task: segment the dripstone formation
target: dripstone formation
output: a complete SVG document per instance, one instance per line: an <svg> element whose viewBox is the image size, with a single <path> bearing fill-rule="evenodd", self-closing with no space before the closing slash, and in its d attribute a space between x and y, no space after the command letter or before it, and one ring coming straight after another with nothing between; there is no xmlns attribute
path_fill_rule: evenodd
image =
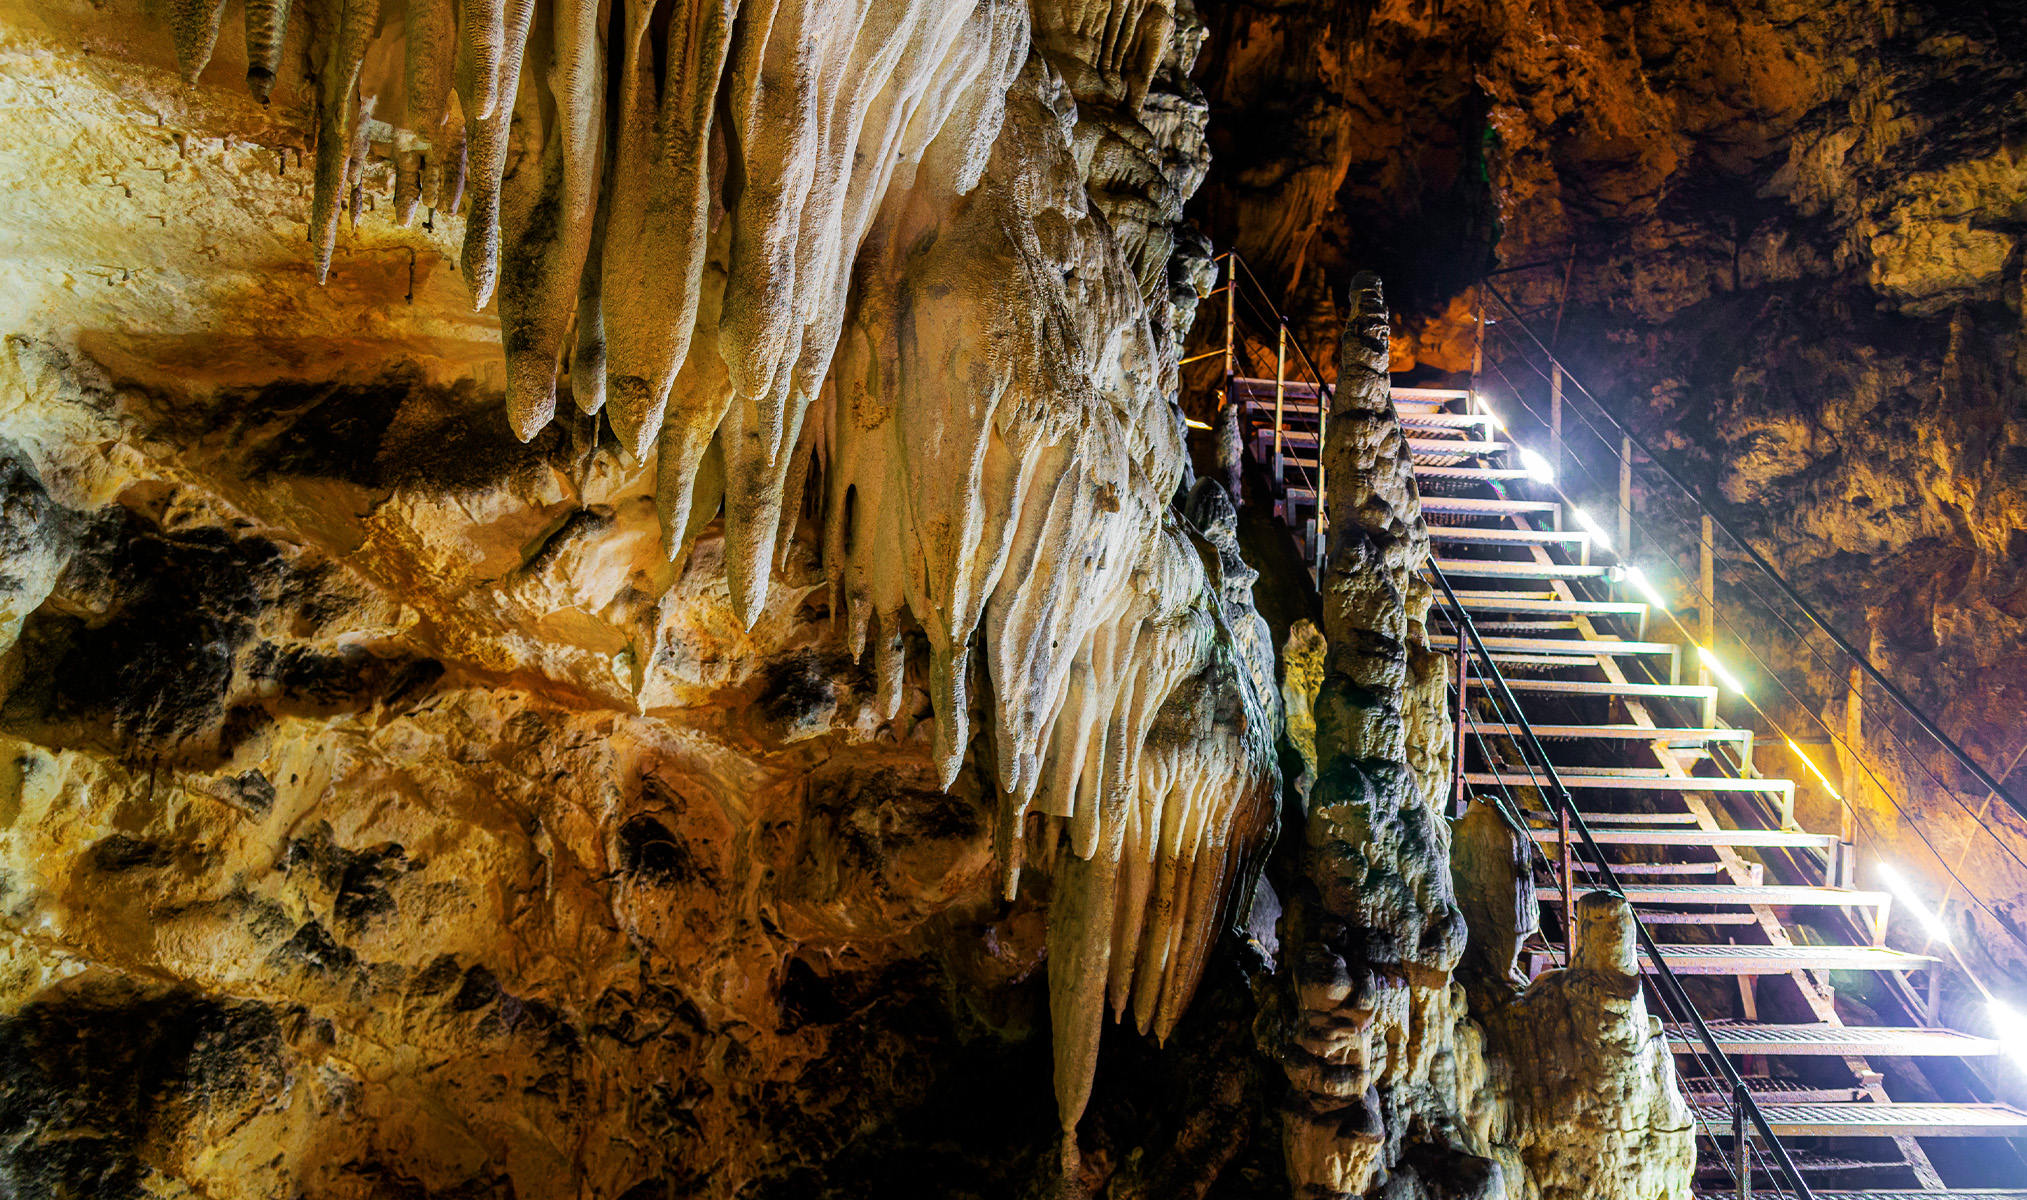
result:
<svg viewBox="0 0 2027 1200"><path fill-rule="evenodd" d="M0 1181L16 1196L396 1197L1147 1196L1681 1196L1689 1136L1656 1033L1609 955L1470 1012L1455 972L1470 937L1449 867L1442 662L1423 648L1417 505L1386 400L1386 320L1376 281L1361 281L1329 452L1341 513L1325 593L1320 694L1278 665L1228 495L1192 477L1179 394L1181 345L1216 272L1181 211L1210 168L1194 66L1206 29L1186 0L536 4L324 0L225 6L10 0L0 8L0 149L17 184L0 207L0 548ZM1313 778L1283 783L1283 693L1312 739ZM1548 1055L1574 1065L1555 1089L1519 1086ZM1277 825L1300 870L1268 863Z"/></svg>

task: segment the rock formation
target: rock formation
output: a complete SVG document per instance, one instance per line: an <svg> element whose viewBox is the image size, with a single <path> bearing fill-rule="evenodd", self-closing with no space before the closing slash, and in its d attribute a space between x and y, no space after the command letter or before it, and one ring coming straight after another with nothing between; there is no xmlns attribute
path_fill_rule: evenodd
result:
<svg viewBox="0 0 2027 1200"><path fill-rule="evenodd" d="M1191 78L1207 32L1187 0L559 4L246 0L243 28L223 4L10 0L0 7L0 150L11 170L0 336L0 1181L20 1196L582 1197L976 1195L1670 1195L1682 1191L1687 1143L1653 1027L1602 947L1557 982L1467 1001L1466 924L1449 867L1444 661L1424 647L1419 509L1386 398L1387 320L1375 280L1360 283L1329 450L1337 518L1322 632L1278 668L1228 491L1191 475L1179 394L1181 346L1214 272L1182 209L1206 176L1208 101ZM1523 1086L1559 1037L1572 1043L1566 1088ZM1523 900L1508 859L1470 893Z"/></svg>

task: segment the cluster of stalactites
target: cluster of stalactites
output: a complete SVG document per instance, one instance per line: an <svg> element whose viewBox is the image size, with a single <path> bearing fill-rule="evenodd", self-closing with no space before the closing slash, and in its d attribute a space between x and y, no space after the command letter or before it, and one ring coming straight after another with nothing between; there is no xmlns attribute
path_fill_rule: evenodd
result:
<svg viewBox="0 0 2027 1200"><path fill-rule="evenodd" d="M603 411L628 452L657 460L657 503L672 558L721 512L732 604L751 622L800 512L819 513L835 605L852 650L870 654L887 704L899 707L904 628L919 628L929 645L937 762L947 785L974 744L972 686L990 686L989 745L1004 798L996 844L1009 898L1029 862L1052 874L1051 965L1059 1099L1067 1125L1083 1111L1105 1012L1166 1037L1195 988L1234 879L1276 796L1271 655L1245 593L1242 565L1169 508L1185 464L1171 331L1150 323L1145 286L1112 227L1091 207L1076 150L1077 104L1058 72L1030 50L1027 8L1018 0L788 0L743 8L734 0L624 4L412 0L405 13L382 13L377 0L327 0L312 12L322 123L311 239L327 265L343 194L361 183L367 119L383 112L395 127L397 215L470 188L463 267L477 304L498 293L514 429L529 438L552 417L561 369L580 408ZM1135 37L1118 43L1114 69L1152 70L1168 10L1130 0ZM192 74L215 33L186 38Z"/></svg>
<svg viewBox="0 0 2027 1200"><path fill-rule="evenodd" d="M978 188L959 206L933 202L930 163L913 195L892 198L868 241L819 439L827 533L823 556L852 648L872 647L879 677L898 679L902 628L912 619L928 641L940 768L953 776L971 743L969 686L976 662L992 685L990 742L1003 798L996 844L1005 896L1014 897L1025 862L1036 861L1051 873L1050 973L1060 1109L1072 1124L1086 1103L1105 1011L1165 1038L1193 992L1242 857L1257 840L1276 791L1271 656L1252 609L1235 552L1228 561L1167 503L1184 471L1182 423L1160 382L1165 369L1132 268L1109 227L1087 205L1072 146L1077 111L1059 75L1032 57L1007 94L1001 130Z"/></svg>

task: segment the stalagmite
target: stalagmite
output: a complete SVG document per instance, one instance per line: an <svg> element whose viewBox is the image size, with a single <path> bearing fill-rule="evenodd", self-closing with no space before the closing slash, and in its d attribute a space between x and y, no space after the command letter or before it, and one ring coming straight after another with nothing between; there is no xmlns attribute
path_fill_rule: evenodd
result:
<svg viewBox="0 0 2027 1200"><path fill-rule="evenodd" d="M250 92L263 104L269 103L285 45L292 0L244 0L245 31L248 59L247 82ZM438 5L446 11L448 6Z"/></svg>

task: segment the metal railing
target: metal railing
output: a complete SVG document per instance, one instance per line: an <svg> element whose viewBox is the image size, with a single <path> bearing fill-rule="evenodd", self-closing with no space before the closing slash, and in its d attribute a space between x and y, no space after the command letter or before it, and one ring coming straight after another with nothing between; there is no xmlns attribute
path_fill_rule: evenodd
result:
<svg viewBox="0 0 2027 1200"><path fill-rule="evenodd" d="M2001 802L2027 817L2027 808L1960 744L1943 732L1921 706L1894 684L1738 530L1737 525L1664 460L1567 367L1498 287L1486 280L1483 290L1509 314L1498 326L1511 322L1526 342L1495 328L1527 365L1549 383L1549 411L1545 416L1557 469L1567 448L1562 419L1567 411L1609 453L1617 449L1619 562L1630 563L1632 530L1636 524L1659 547L1667 543L1633 513L1631 482L1636 466L1652 466L1691 506L1701 525L1695 536L1699 561L1695 585L1702 647L1714 646L1717 621L1715 562L1716 535L1722 531L1756 570L1733 583L1761 607L1771 622L1787 630L1811 661L1831 677L1850 674L1845 695L1862 712L1873 712L1858 677L1870 680L1920 729L1942 751L1957 762L1985 793L1983 803ZM1986 912L1991 926L2020 941L1989 900L1980 894L1924 830L1923 814L1902 803L1880 775L1892 771L1874 766L1853 734L1832 728L1818 711L1819 705L1808 701L1725 620L1739 644L1789 699L1804 721L1820 728L1830 744L1845 749L1854 765L1930 851L1953 889L1960 889L1968 904ZM1843 818L1841 859L1831 864L1840 884L1852 886L1858 820L1846 787L1840 793L1767 709L1745 696L1745 700L1837 801ZM1909 769L1916 770L1969 817L1977 830L2027 873L2027 861L1936 771L1915 748L1891 719L1894 709L1884 709L1883 729L1904 754ZM1899 976L1888 976L1888 985L1910 1011L1939 1021L1938 996L1918 997ZM1988 1002L1996 998L1952 938L1940 941L1957 967ZM1751 586L1750 575L1762 575L1773 583L1776 594L1801 611L1805 625L1799 629L1773 600ZM1581 397L1608 428L1600 429L1575 405L1564 406L1566 382L1571 397ZM1715 753L1711 758L1721 772L1751 774L1748 763L1731 764ZM1826 653L1804 631L1809 625L1820 631L1836 649ZM1518 385L1509 376L1505 381L1521 404L1527 404ZM1484 310L1481 302L1480 356L1484 356ZM1596 482L1604 482L1575 456L1576 463ZM1964 789L1974 804L1977 792ZM1798 857L1814 856L1812 851L1800 851ZM1531 360L1538 355L1545 367Z"/></svg>
<svg viewBox="0 0 2027 1200"><path fill-rule="evenodd" d="M1625 491L1629 492L1634 453L1641 455L1695 506L1702 518L1739 548L1750 562L1838 648L1848 661L1875 684L1928 735L1995 797L2027 818L2027 804L2012 795L1970 753L1936 724L1913 699L1894 684L1771 564L1741 533L1675 470L1594 395L1559 359L1499 290L1487 280L1482 283L1486 293L1496 299L1554 370L1556 409L1560 413L1561 381L1566 379L1620 435L1628 451L1621 456L1621 478L1628 481ZM1559 444L1558 427L1551 436ZM1622 509L1622 522L1631 516ZM1621 500L1631 501L1624 491Z"/></svg>
<svg viewBox="0 0 2027 1200"><path fill-rule="evenodd" d="M1285 520L1301 541L1305 559L1319 578L1328 539L1326 474L1322 459L1334 389L1250 267L1233 249L1216 256L1223 264L1223 282L1204 298L1224 296L1221 347L1182 359L1183 365L1223 357L1220 420L1237 422L1241 457L1251 453L1242 402L1235 391L1235 381L1244 377L1274 382L1270 482ZM1289 385L1314 389L1317 412L1315 427L1316 455L1313 468L1298 460L1291 463L1287 445ZM1284 499L1288 471L1292 469L1314 497L1311 519L1298 531ZM1266 370L1267 341L1272 340L1272 372Z"/></svg>
<svg viewBox="0 0 2027 1200"><path fill-rule="evenodd" d="M1714 1068L1728 1089L1734 1152L1729 1164L1741 1199L1766 1194L1753 1190L1755 1174L1764 1174L1800 1200L1812 1200L1813 1195L1792 1158L1676 976L1636 910L1627 904L1639 945L1648 958L1662 1007L1677 1025L1691 1026L1705 1050L1695 1056L1704 1070ZM1572 852L1567 832L1574 831L1600 885L1590 888L1627 900L1609 861L1566 787L1447 577L1431 558L1425 565L1449 602L1448 616L1461 632L1460 661L1475 653L1483 673L1479 683L1509 727L1521 733L1516 740L1532 779L1539 768L1537 789L1549 799L1560 827L1565 831L1562 850L1568 952L1573 956L1575 911L1566 869ZM1524 820L1515 827L1527 835ZM1762 1149L1755 1148L1754 1132Z"/></svg>

